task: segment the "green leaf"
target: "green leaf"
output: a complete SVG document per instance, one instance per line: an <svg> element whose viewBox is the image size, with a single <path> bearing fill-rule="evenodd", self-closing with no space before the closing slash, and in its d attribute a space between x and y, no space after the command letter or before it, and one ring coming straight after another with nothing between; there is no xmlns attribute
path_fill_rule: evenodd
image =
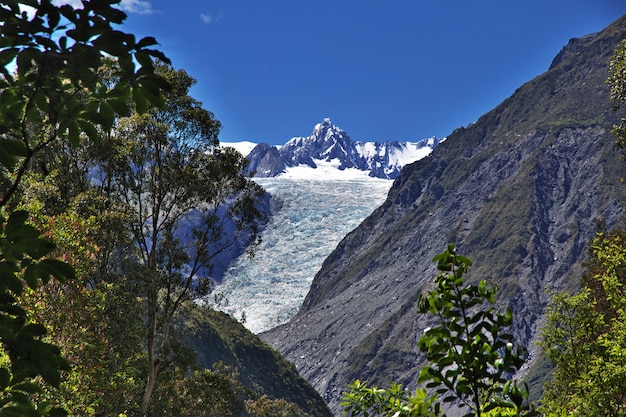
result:
<svg viewBox="0 0 626 417"><path fill-rule="evenodd" d="M9 264L5 262L0 262L0 290L8 289L15 294L21 294L23 290L22 282L19 278L16 273L18 269L15 264Z"/></svg>
<svg viewBox="0 0 626 417"><path fill-rule="evenodd" d="M157 45L158 44L155 38L153 37L145 37L135 44L136 49L141 49L146 47L149 46Z"/></svg>
<svg viewBox="0 0 626 417"><path fill-rule="evenodd" d="M471 266L472 264L471 260L468 258L463 256L457 255L456 258L460 263L466 266Z"/></svg>
<svg viewBox="0 0 626 417"><path fill-rule="evenodd" d="M424 383L424 382L432 380L432 378L431 371L429 367L424 367L426 368L421 369L417 379L417 383L420 384Z"/></svg>
<svg viewBox="0 0 626 417"><path fill-rule="evenodd" d="M152 58L149 53L148 51L140 51L135 54L135 58L142 68L152 68L153 66Z"/></svg>
<svg viewBox="0 0 626 417"><path fill-rule="evenodd" d="M148 101L144 95L142 90L140 89L134 88L132 94L133 100L135 104L136 110L138 114L143 114L147 111L148 107Z"/></svg>
<svg viewBox="0 0 626 417"><path fill-rule="evenodd" d="M29 287L33 289L39 287L39 277L40 279L38 264L32 264L25 268L23 275L24 280Z"/></svg>
<svg viewBox="0 0 626 417"><path fill-rule="evenodd" d="M76 275L75 270L71 265L63 261L56 259L46 259L39 262L38 267L43 271L49 275L53 276L58 280L62 282L68 280L72 280L76 279Z"/></svg>
<svg viewBox="0 0 626 417"><path fill-rule="evenodd" d="M47 239L36 237L28 237L19 240L19 242L23 248L25 254L29 256L33 259L39 259L47 255L56 249L56 245L51 241Z"/></svg>
<svg viewBox="0 0 626 417"><path fill-rule="evenodd" d="M32 382L23 382L13 386L12 389L22 391L31 394L37 394L43 392L42 388L37 384Z"/></svg>
<svg viewBox="0 0 626 417"><path fill-rule="evenodd" d="M28 324L22 328L21 332L30 336L28 337L38 337L43 336L46 334L46 330L44 326L40 324L36 323L30 323Z"/></svg>
<svg viewBox="0 0 626 417"><path fill-rule="evenodd" d="M69 415L67 411L67 410L64 409L60 407L54 407L56 408L51 408L48 414L49 414L49 417L65 417Z"/></svg>
<svg viewBox="0 0 626 417"><path fill-rule="evenodd" d="M100 138L100 136L97 129L96 128L92 123L88 121L83 119L79 119L78 122L81 128L87 135L91 141L95 143L99 142Z"/></svg>
<svg viewBox="0 0 626 417"><path fill-rule="evenodd" d="M0 390L2 390L6 389L9 385L11 381L11 373L9 369L5 367L0 367Z"/></svg>
<svg viewBox="0 0 626 417"><path fill-rule="evenodd" d="M10 215L5 228L5 232L8 238L12 240L14 239L16 234L18 234L27 220L29 216L28 212L24 210L15 211Z"/></svg>
<svg viewBox="0 0 626 417"><path fill-rule="evenodd" d="M20 49L16 48L8 48L1 51L0 52L0 66L4 68L5 67L15 59Z"/></svg>
<svg viewBox="0 0 626 417"><path fill-rule="evenodd" d="M69 122L68 120L67 130L68 128L67 135L69 140L72 145L78 146L80 142L80 136L81 130L76 120L70 120Z"/></svg>
<svg viewBox="0 0 626 417"><path fill-rule="evenodd" d="M108 102L110 106L117 115L122 116L127 116L130 112L130 108L128 104L128 97L122 97L120 98L109 99Z"/></svg>

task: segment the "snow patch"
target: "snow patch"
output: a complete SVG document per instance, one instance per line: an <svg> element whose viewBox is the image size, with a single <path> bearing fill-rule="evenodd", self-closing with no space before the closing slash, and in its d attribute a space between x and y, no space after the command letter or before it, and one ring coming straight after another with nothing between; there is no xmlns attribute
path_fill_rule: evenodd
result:
<svg viewBox="0 0 626 417"><path fill-rule="evenodd" d="M239 152L244 156L248 156L252 150L257 144L249 141L243 141L239 142L220 142L221 147L229 147L233 148Z"/></svg>
<svg viewBox="0 0 626 417"><path fill-rule="evenodd" d="M329 161L318 159L312 159L318 168L313 168L307 165L301 165L294 167L287 167L286 172L277 176L277 178L282 178L300 180L338 181L346 181L358 179L372 179L368 175L369 171L365 171L354 168L338 169L342 162L336 158ZM388 182L391 184L391 180L380 180Z"/></svg>

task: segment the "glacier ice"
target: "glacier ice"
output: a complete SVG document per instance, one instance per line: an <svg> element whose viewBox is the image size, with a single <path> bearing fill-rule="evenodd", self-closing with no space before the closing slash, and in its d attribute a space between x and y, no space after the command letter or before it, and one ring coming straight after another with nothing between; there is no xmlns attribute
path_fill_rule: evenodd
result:
<svg viewBox="0 0 626 417"><path fill-rule="evenodd" d="M305 179L299 176L291 177L287 176L256 179L282 206L273 216L261 236L262 242L256 249L254 257L242 256L236 260L226 273L222 281L215 289L215 293L223 294L228 301L227 305L218 308L239 318L245 315L244 325L253 332L259 333L288 321L299 309L315 275L324 260L343 238L376 208L383 203L393 181L368 177L361 172L361 177L349 176L345 178Z"/></svg>

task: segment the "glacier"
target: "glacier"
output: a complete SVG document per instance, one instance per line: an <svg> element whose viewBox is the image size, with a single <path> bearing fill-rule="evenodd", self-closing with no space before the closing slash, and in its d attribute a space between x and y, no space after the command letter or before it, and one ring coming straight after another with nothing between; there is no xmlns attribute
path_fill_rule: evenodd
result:
<svg viewBox="0 0 626 417"><path fill-rule="evenodd" d="M261 235L262 242L255 250L254 257L243 255L234 261L212 293L227 301L213 306L241 320L251 332L259 333L286 322L297 313L322 262L348 233L355 228L384 201L393 181L369 177L365 172L354 169L337 170L332 162L317 161L319 166L314 172L308 167L292 167L279 177L254 179L272 196L273 213L269 223Z"/></svg>
<svg viewBox="0 0 626 417"><path fill-rule="evenodd" d="M219 281L210 297L204 300L213 307L240 319L248 329L255 333L260 333L288 321L297 313L322 263L343 238L384 202L395 177L405 165L428 156L437 145L446 139L433 137L416 142L353 142L347 133L326 118L315 126L309 137L294 137L282 146L273 146L251 142L223 142L222 146L232 146L249 159L251 172L256 172L255 180L271 195L271 218L261 235L262 243L256 248L253 259L243 254L233 261Z"/></svg>

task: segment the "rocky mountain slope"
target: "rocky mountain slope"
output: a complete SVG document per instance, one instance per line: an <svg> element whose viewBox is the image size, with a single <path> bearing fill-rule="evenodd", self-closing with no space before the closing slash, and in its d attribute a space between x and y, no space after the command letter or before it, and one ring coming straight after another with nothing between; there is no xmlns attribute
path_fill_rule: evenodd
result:
<svg viewBox="0 0 626 417"><path fill-rule="evenodd" d="M290 322L261 336L285 355L320 392L339 416L339 397L349 382L357 377L381 385L393 380L413 387L421 360L414 345L427 320L416 314L415 301L421 292L430 288L435 272L431 259L450 242L456 242L460 252L475 262L468 279L486 278L499 284L499 304L510 306L515 315L514 332L520 342L531 348L531 365L537 358L535 345L550 292L577 286L588 240L593 236L599 218L612 227L623 219L626 187L619 179L626 177L626 165L614 151L614 140L609 131L616 117L608 102L607 63L615 47L626 34L626 15L598 34L571 41L555 59L548 71L520 87L513 95L469 127L457 129L426 158L405 167L395 181L386 202L341 242L319 271L300 311Z"/></svg>
<svg viewBox="0 0 626 417"><path fill-rule="evenodd" d="M430 152L441 140L437 138L424 139L418 142L400 142L396 141L378 142L354 142L346 132L332 123L330 119L325 119L315 126L311 135L307 137L294 137L283 146L275 147L262 143L253 148L247 157L250 161L250 170L256 172L255 176L264 178L277 176L290 167L305 165L316 168L316 161L337 161L339 169L354 168L368 172L371 177L393 179L398 175L403 166L419 159Z"/></svg>

